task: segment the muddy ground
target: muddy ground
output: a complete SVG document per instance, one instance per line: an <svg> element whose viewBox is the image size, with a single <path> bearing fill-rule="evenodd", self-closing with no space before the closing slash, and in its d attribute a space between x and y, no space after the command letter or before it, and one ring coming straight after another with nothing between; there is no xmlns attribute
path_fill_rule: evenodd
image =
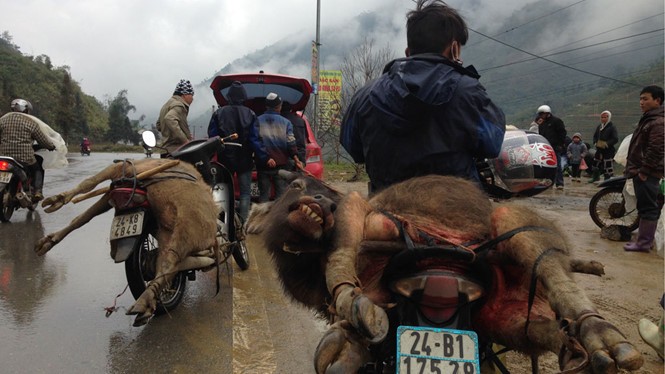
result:
<svg viewBox="0 0 665 374"><path fill-rule="evenodd" d="M572 245L574 257L587 260L595 260L601 262L604 266L605 275L601 277L583 274L574 274L575 278L597 307L600 314L622 331L630 342L634 344L643 355L646 364L636 373L663 373L663 363L651 348L641 340L637 328L638 319L645 317L656 322L664 312L658 303L664 291L664 265L662 253L630 253L623 250L623 243L600 238L600 230L592 221L588 212L589 199L599 190L595 184L588 184L585 179L580 183L572 183L567 178L564 190L549 190L535 197L515 199L509 203L521 204L531 207L558 224ZM530 358L510 352L507 356L508 367L513 374L524 374L531 373ZM558 372L557 358L552 354L540 359L541 373L553 373ZM366 183L346 183L339 181L331 183L342 191L355 190L361 192L366 192Z"/></svg>

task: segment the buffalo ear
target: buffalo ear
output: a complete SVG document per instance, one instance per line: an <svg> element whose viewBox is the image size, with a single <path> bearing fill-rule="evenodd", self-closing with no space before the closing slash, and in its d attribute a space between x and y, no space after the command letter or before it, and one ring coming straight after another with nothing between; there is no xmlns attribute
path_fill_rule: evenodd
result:
<svg viewBox="0 0 665 374"><path fill-rule="evenodd" d="M247 234L260 234L264 230L267 223L267 217L274 203L275 202L265 202L267 203L254 204L253 203L245 226Z"/></svg>

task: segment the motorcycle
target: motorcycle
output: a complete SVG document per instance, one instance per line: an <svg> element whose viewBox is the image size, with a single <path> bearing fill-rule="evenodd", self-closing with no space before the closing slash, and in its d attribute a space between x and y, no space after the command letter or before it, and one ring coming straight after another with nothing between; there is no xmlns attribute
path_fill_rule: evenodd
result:
<svg viewBox="0 0 665 374"><path fill-rule="evenodd" d="M145 151L146 158L151 158L152 156L153 150L152 152L152 147L149 146L143 142L142 141L142 146L144 149L144 153Z"/></svg>
<svg viewBox="0 0 665 374"><path fill-rule="evenodd" d="M627 226L629 231L635 230L639 224L639 217L635 204L627 208L626 200L624 196L624 190L627 178L623 176L609 178L598 185L601 189L592 197L589 203L589 213L594 223L600 228L608 227L612 225Z"/></svg>
<svg viewBox="0 0 665 374"><path fill-rule="evenodd" d="M618 176L607 179L598 185L601 189L592 197L589 203L589 213L594 223L600 228L608 227L612 225L623 226L627 227L627 231L630 232L638 228L640 219L637 210L634 195L631 202L627 200L624 191L628 178L624 176ZM657 199L660 209L662 209L664 200L662 192L659 192Z"/></svg>
<svg viewBox="0 0 665 374"><path fill-rule="evenodd" d="M80 149L81 156L90 156L91 150L90 146L88 145L82 145L81 144Z"/></svg>
<svg viewBox="0 0 665 374"><path fill-rule="evenodd" d="M33 188L32 176L22 165L12 157L0 156L0 221L5 222L9 222L15 210L22 208L26 208L30 211L34 211L37 206L37 201L32 200L35 192ZM43 160L41 156L35 155L39 167L41 170Z"/></svg>
<svg viewBox="0 0 665 374"><path fill-rule="evenodd" d="M112 183L110 193L111 203L115 210L110 237L112 255L116 262L125 262L125 272L131 293L137 300L145 290L148 282L155 278L156 260L159 249L156 237L157 223L151 212L151 208L146 196L146 190L136 184L134 179L122 179ZM219 212L217 223L217 239L223 254L220 263L232 256L242 271L249 268L249 257L245 241L243 223L235 211L233 201L233 185L231 173L216 160L216 152L233 143L224 142L231 139L215 137L207 140L196 140L184 145L176 151L170 154L170 158L189 162L197 167L211 187L214 200ZM179 272L175 277L170 288L162 291L156 314L162 314L174 309L183 299L187 280L192 281L196 279L195 271L201 269L192 269ZM147 131L142 134L145 143L154 148L156 142L153 133Z"/></svg>

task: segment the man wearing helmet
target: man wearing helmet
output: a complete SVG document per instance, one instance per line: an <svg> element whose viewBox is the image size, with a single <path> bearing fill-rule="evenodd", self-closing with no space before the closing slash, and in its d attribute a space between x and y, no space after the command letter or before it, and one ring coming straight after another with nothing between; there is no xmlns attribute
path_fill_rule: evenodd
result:
<svg viewBox="0 0 665 374"><path fill-rule="evenodd" d="M541 105L537 111L537 117L544 121L539 126L539 134L546 138L555 151L557 158L557 171L555 179L556 189L563 189L564 183L561 162L561 157L566 150L565 147L566 129L563 121L559 118L552 115L551 108L547 105Z"/></svg>
<svg viewBox="0 0 665 374"><path fill-rule="evenodd" d="M55 146L41 130L38 124L30 114L32 106L29 102L23 99L16 99L11 102L11 108L12 112L6 114L0 118L0 155L12 157L23 165L32 176L33 186L35 193L33 197L33 201L43 200L42 187L43 189L44 171L41 165L41 157L35 155L33 147L33 141L37 141L40 147L51 151L55 149Z"/></svg>
<svg viewBox="0 0 665 374"><path fill-rule="evenodd" d="M415 9L407 15L407 40L406 57L394 60L385 67L382 75L356 92L344 117L340 134L340 142L357 163L365 163L373 192L409 178L431 174L452 175L480 182L475 160L497 157L500 153L505 131L505 117L501 109L493 103L478 80L479 76L473 67L464 67L460 59L461 49L468 39L468 30L465 22L457 11L439 0L418 0Z"/></svg>

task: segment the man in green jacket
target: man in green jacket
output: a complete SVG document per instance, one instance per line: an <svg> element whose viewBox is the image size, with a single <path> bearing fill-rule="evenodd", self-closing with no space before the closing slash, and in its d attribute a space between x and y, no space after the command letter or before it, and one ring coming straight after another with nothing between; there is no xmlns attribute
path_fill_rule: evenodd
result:
<svg viewBox="0 0 665 374"><path fill-rule="evenodd" d="M189 107L193 101L194 91L190 81L182 79L177 85L172 96L163 106L160 111L159 118L156 124L157 129L161 134L163 139L162 146L170 153L191 140L192 136L187 122L187 118Z"/></svg>

